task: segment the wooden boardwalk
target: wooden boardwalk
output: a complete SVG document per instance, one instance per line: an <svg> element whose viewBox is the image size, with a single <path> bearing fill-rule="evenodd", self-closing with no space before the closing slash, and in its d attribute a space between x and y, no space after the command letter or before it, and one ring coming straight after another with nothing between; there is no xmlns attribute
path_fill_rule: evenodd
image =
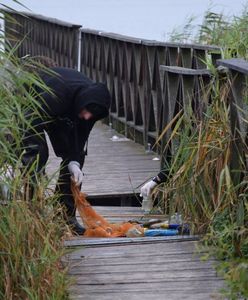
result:
<svg viewBox="0 0 248 300"><path fill-rule="evenodd" d="M107 126L97 122L89 138L88 153L84 167L85 178L84 176L83 190L89 195L95 197L105 195L103 196L128 195L138 191L137 187L141 185L150 177L155 176L159 170L160 166L160 161L152 159L159 158L154 154L146 154L144 147L128 139L112 130Z"/></svg>
<svg viewBox="0 0 248 300"><path fill-rule="evenodd" d="M134 300L159 299L176 300L180 299L199 300L222 299L218 292L223 285L222 280L217 277L213 265L213 260L202 262L199 254L195 251L197 243L196 238L191 236L178 236L174 237L166 237L122 238L108 239L104 238L92 239L81 237L74 237L65 241L65 246L74 249L64 259L69 265L68 276L72 277L74 283L70 289L70 295L72 299L97 300ZM140 191L138 187L150 177L154 176L158 172L160 163L158 160L153 160L156 156L152 154L147 154L143 147L125 138L106 126L98 123L90 136L88 153L84 168L85 173L82 190L90 196L102 198L102 205L105 205L104 198L117 196L130 195ZM162 216L144 216L140 207L108 207L96 207L96 210L112 222L117 222L158 217ZM50 148L50 162L47 168L47 173L52 174L57 170L60 160L54 156L53 152ZM115 135L119 137L113 139Z"/></svg>
<svg viewBox="0 0 248 300"><path fill-rule="evenodd" d="M93 239L80 237L65 241L66 247L75 247L71 253L65 257L65 261L70 265L68 273L74 283L70 289L70 299L98 300L144 300L148 299L158 300L162 299L173 300L183 299L194 300L224 299L219 293L219 289L223 287L223 281L217 277L214 267L214 260L203 262L200 258L204 253L199 254L196 249L197 245L196 238L191 236L177 236L175 237L166 237L122 238L109 239L103 238ZM140 208L131 207L98 207L96 210L113 222L141 218L143 215Z"/></svg>
<svg viewBox="0 0 248 300"><path fill-rule="evenodd" d="M139 192L139 186L147 180L157 174L160 168L160 162L157 155L154 153L147 154L144 147L126 138L122 135L117 133L116 131L101 123L97 122L92 131L89 138L88 151L83 169L84 175L82 190L91 197L95 198L104 196L105 197L113 196L132 195ZM56 158L51 148L49 146L50 157L47 169L48 174L53 174L57 169L59 165L60 159Z"/></svg>

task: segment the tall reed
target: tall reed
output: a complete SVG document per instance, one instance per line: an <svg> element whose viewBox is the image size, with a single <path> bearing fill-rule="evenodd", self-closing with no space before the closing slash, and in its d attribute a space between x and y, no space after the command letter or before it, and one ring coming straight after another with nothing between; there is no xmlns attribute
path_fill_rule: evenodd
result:
<svg viewBox="0 0 248 300"><path fill-rule="evenodd" d="M248 190L247 169L247 140L239 137L238 128L235 135L230 121L231 115L230 96L232 83L226 77L224 81L217 76L217 72L214 66L208 65L214 77L211 87L210 101L204 117L201 121L197 120L192 113L190 117L184 114L177 122L180 126L175 125L172 134L176 139L177 147L169 167L169 180L157 190L161 196L161 205L169 209L170 215L177 211L181 212L185 221L190 223L194 233L204 234L204 242L209 248L209 253L213 254L220 259L218 269L227 282L229 289L226 290L226 296L232 299L246 299L248 295L248 207L247 194ZM210 11L206 12L204 22L197 37L194 37L194 42L217 45L221 47L223 58L231 58L235 57L247 59L248 39L248 33L247 29L248 19L247 7L245 7L241 15L230 18ZM248 123L248 112L243 110L243 122ZM244 107L247 107L247 89L243 95ZM183 35L177 32L172 38L181 39Z"/></svg>
<svg viewBox="0 0 248 300"><path fill-rule="evenodd" d="M49 180L44 177L39 179L34 195L30 199L25 188L30 181L30 175L36 166L36 161L28 171L22 164L22 156L25 151L22 143L26 130L32 128L32 121L40 115L40 106L36 99L38 95L33 86L38 86L44 90L48 90L36 73L28 71L15 55L15 51L4 37L4 32L0 32L0 42L2 46L0 53L0 179L2 194L0 200L0 298L9 300L16 299L68 299L67 289L68 283L65 274L66 269L61 265L61 256L65 253L62 242L65 226L60 216L60 209L56 203L56 197L49 195Z"/></svg>

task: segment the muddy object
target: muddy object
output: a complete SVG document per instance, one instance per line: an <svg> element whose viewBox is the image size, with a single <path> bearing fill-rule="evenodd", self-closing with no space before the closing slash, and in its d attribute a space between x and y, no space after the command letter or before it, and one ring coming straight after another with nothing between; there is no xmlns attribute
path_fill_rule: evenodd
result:
<svg viewBox="0 0 248 300"><path fill-rule="evenodd" d="M139 230L138 228L134 227L130 228L126 233L126 237L143 237L144 235L144 230Z"/></svg>
<svg viewBox="0 0 248 300"><path fill-rule="evenodd" d="M152 229L165 228L169 228L169 222L167 221L163 221L165 222L161 222L150 225L149 229L150 228Z"/></svg>
<svg viewBox="0 0 248 300"><path fill-rule="evenodd" d="M132 219L127 221L132 224L139 224L143 225L144 222L140 220Z"/></svg>
<svg viewBox="0 0 248 300"><path fill-rule="evenodd" d="M159 219L151 219L149 220L144 222L143 225L144 227L149 228L151 227L149 226L153 226L152 225L157 223L161 223L161 220Z"/></svg>
<svg viewBox="0 0 248 300"><path fill-rule="evenodd" d="M179 234L186 235L190 235L190 228L189 224L181 224L183 225L178 225L180 226L176 229L179 231Z"/></svg>

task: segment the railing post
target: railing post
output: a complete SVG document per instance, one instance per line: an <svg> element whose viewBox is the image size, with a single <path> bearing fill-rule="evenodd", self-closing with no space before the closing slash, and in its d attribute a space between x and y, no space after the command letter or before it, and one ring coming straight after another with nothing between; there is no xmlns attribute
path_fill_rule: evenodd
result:
<svg viewBox="0 0 248 300"><path fill-rule="evenodd" d="M241 170L248 167L248 162L244 152L248 151L243 147L247 147L247 130L248 128L247 123L248 117L247 108L247 104L245 104L244 99L248 97L247 89L248 62L242 59L231 59L223 60L219 59L221 60L217 60L217 65L227 67L230 73L227 73L228 79L231 85L230 96L230 119L232 135L232 150L231 169L235 171L232 175L235 184L239 184L242 174Z"/></svg>
<svg viewBox="0 0 248 300"><path fill-rule="evenodd" d="M190 106L197 118L202 118L202 114L198 113L203 111L203 102L201 96L203 94L195 89L200 86L203 88L202 83L208 84L210 77L210 72L206 69L199 70L179 67L175 66L160 66L160 73L162 85L163 104L162 109L162 114L163 118L161 119L162 123L159 127L163 129L159 133L163 135L161 139L161 148L163 152L166 145L169 150L162 154L161 167L162 169L164 165L168 155L175 153L177 146L177 142L174 138L168 145L173 127L174 127L177 121L176 116L180 117L183 113L187 113ZM165 133L163 130L169 123L170 126ZM173 126L171 122L175 120Z"/></svg>

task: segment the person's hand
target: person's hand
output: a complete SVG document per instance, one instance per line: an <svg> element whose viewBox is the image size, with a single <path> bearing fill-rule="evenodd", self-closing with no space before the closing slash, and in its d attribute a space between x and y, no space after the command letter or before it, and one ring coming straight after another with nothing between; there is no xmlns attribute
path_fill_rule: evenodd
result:
<svg viewBox="0 0 248 300"><path fill-rule="evenodd" d="M71 175L72 179L75 183L78 186L82 184L83 178L83 174L80 168L80 166L79 162L75 161L70 161L68 165L68 169Z"/></svg>
<svg viewBox="0 0 248 300"><path fill-rule="evenodd" d="M152 180L149 181L141 187L141 189L140 196L144 198L145 198L149 197L152 191L158 184Z"/></svg>

